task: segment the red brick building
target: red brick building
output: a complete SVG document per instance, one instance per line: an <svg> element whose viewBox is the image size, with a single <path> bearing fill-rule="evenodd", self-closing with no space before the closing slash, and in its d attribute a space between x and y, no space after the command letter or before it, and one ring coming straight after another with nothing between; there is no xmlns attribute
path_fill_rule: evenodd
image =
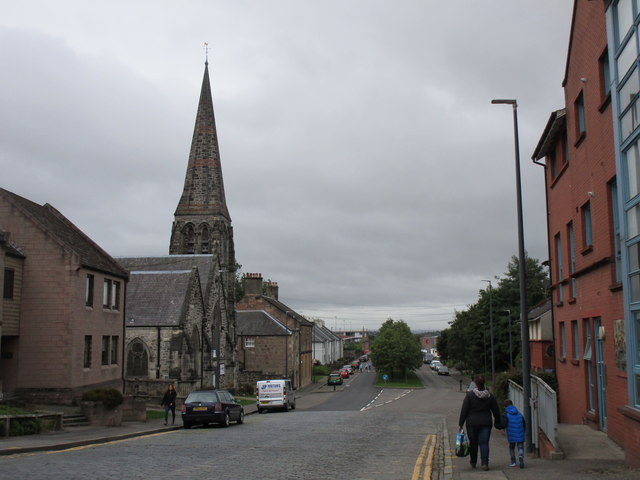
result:
<svg viewBox="0 0 640 480"><path fill-rule="evenodd" d="M576 0L574 8L564 80L565 108L552 113L533 156L533 160L544 165L548 219L548 238L551 275L553 326L555 346L555 368L559 386L559 422L564 423L585 424L604 431L629 453L625 432L630 429L638 430L638 424L630 425L619 409L628 403L628 374L625 361L624 322L624 307L618 214L618 195L611 97L611 78L605 15L605 2Z"/></svg>
<svg viewBox="0 0 640 480"><path fill-rule="evenodd" d="M12 393L38 400L67 403L80 397L84 390L95 387L114 387L122 390L123 301L128 274L119 264L50 204L40 205L0 188L0 229L3 233L0 246L3 268L1 279L3 287L0 378L4 394Z"/></svg>

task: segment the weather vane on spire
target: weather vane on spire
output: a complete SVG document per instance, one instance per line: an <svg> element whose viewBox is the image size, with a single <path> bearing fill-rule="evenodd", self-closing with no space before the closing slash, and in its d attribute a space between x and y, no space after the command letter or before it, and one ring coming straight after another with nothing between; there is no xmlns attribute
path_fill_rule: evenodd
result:
<svg viewBox="0 0 640 480"><path fill-rule="evenodd" d="M208 49L209 51L208 43L206 42L204 42L204 47L203 47L205 51L205 63L208 64Z"/></svg>

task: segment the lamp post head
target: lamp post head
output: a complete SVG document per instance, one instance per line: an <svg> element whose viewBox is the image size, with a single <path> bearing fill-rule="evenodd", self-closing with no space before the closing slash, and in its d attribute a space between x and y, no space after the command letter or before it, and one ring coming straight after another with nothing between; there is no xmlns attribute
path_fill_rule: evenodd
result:
<svg viewBox="0 0 640 480"><path fill-rule="evenodd" d="M490 102L493 104L507 104L514 105L514 107L517 106L517 101L514 99L494 99Z"/></svg>

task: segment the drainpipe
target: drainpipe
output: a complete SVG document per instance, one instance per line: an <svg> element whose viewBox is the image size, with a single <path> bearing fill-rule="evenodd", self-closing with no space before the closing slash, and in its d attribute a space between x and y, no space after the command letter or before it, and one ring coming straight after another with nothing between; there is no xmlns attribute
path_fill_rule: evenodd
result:
<svg viewBox="0 0 640 480"><path fill-rule="evenodd" d="M161 338L161 327L157 326L157 351L156 372L156 379L160 379L160 360Z"/></svg>
<svg viewBox="0 0 640 480"><path fill-rule="evenodd" d="M124 395L126 392L125 367L125 353L126 325L126 295L128 279L123 282L122 309L122 316L123 322L122 331L121 350L121 368L122 390Z"/></svg>

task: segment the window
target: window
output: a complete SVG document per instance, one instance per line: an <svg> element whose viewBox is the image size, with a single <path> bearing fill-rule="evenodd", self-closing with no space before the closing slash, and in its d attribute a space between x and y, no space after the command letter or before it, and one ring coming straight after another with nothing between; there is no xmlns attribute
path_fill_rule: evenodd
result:
<svg viewBox="0 0 640 480"><path fill-rule="evenodd" d="M138 377L148 377L148 354L146 349L141 340L134 340L128 348L126 368L127 376Z"/></svg>
<svg viewBox="0 0 640 480"><path fill-rule="evenodd" d="M588 411L595 411L595 388L594 373L592 367L591 328L590 323L590 319L584 319L583 322L585 342L583 358L585 367L587 373L588 387Z"/></svg>
<svg viewBox="0 0 640 480"><path fill-rule="evenodd" d="M245 348L254 348L255 346L255 337L245 337Z"/></svg>
<svg viewBox="0 0 640 480"><path fill-rule="evenodd" d="M111 304L111 308L115 310L119 310L120 294L120 282L116 281L113 281L112 284Z"/></svg>
<svg viewBox="0 0 640 480"><path fill-rule="evenodd" d="M558 302L563 302L563 286L561 282L563 278L562 255L562 251L561 238L559 233L555 236L556 252L556 278L558 294Z"/></svg>
<svg viewBox="0 0 640 480"><path fill-rule="evenodd" d="M632 147L627 150L624 155L624 165L626 172L626 186L627 193L625 197L628 200L633 199L640 191L640 148L637 142Z"/></svg>
<svg viewBox="0 0 640 480"><path fill-rule="evenodd" d="M103 290L103 307L106 308L110 308L111 300L111 295L112 281L109 279L104 279Z"/></svg>
<svg viewBox="0 0 640 480"><path fill-rule="evenodd" d="M112 336L111 338L110 359L110 363L113 364L117 364L118 362L117 354L118 350L118 336Z"/></svg>
<svg viewBox="0 0 640 480"><path fill-rule="evenodd" d="M603 103L607 99L610 94L611 86L611 82L610 67L609 62L608 49L606 48L602 54L599 59L599 65L601 85L601 95Z"/></svg>
<svg viewBox="0 0 640 480"><path fill-rule="evenodd" d="M571 323L572 332L573 340L573 359L578 361L579 357L579 339L578 324L576 320L573 320Z"/></svg>
<svg viewBox="0 0 640 480"><path fill-rule="evenodd" d="M638 56L635 35L636 37L635 31L631 37L629 41L624 45L618 55L616 62L618 73L618 78L623 79Z"/></svg>
<svg viewBox="0 0 640 480"><path fill-rule="evenodd" d="M565 322L560 322L559 326L560 328L561 353L561 357L562 359L566 358L566 337L565 326Z"/></svg>
<svg viewBox="0 0 640 480"><path fill-rule="evenodd" d="M614 264L615 272L614 274L615 282L618 283L622 281L622 275L621 252L622 244L620 230L620 225L618 209L618 192L616 178L615 178L609 182L609 192L610 200L611 216L613 223L613 252L615 261Z"/></svg>
<svg viewBox="0 0 640 480"><path fill-rule="evenodd" d="M84 353L83 358L84 356L83 364L84 368L91 368L92 345L92 336L88 335L84 337Z"/></svg>
<svg viewBox="0 0 640 480"><path fill-rule="evenodd" d="M586 132L585 116L584 99L583 93L581 92L576 100L574 105L575 109L576 131L576 135L578 138L578 142Z"/></svg>
<svg viewBox="0 0 640 480"><path fill-rule="evenodd" d="M105 366L109 364L109 349L110 337L108 336L103 336L102 339L102 348L101 363L104 367Z"/></svg>
<svg viewBox="0 0 640 480"><path fill-rule="evenodd" d="M206 225L204 225L201 230L201 252L202 254L206 254L210 253L210 238L209 231Z"/></svg>
<svg viewBox="0 0 640 480"><path fill-rule="evenodd" d="M592 220L591 213L590 202L583 205L581 214L582 218L583 226L583 247L586 249L593 245L592 230Z"/></svg>
<svg viewBox="0 0 640 480"><path fill-rule="evenodd" d="M91 307L93 306L94 288L94 275L88 273L86 278L85 299L85 305Z"/></svg>
<svg viewBox="0 0 640 480"><path fill-rule="evenodd" d="M619 0L619 1L616 7L615 29L617 34L617 44L619 45L625 37L629 30L633 24L634 17L633 12L633 0Z"/></svg>
<svg viewBox="0 0 640 480"><path fill-rule="evenodd" d="M570 290L570 298L576 298L576 280L574 276L576 269L575 248L574 235L573 222L570 222L567 227L567 232L569 247L569 263L571 279Z"/></svg>
<svg viewBox="0 0 640 480"><path fill-rule="evenodd" d="M14 298L14 292L15 272L13 269L5 268L4 271L3 299L9 300Z"/></svg>

